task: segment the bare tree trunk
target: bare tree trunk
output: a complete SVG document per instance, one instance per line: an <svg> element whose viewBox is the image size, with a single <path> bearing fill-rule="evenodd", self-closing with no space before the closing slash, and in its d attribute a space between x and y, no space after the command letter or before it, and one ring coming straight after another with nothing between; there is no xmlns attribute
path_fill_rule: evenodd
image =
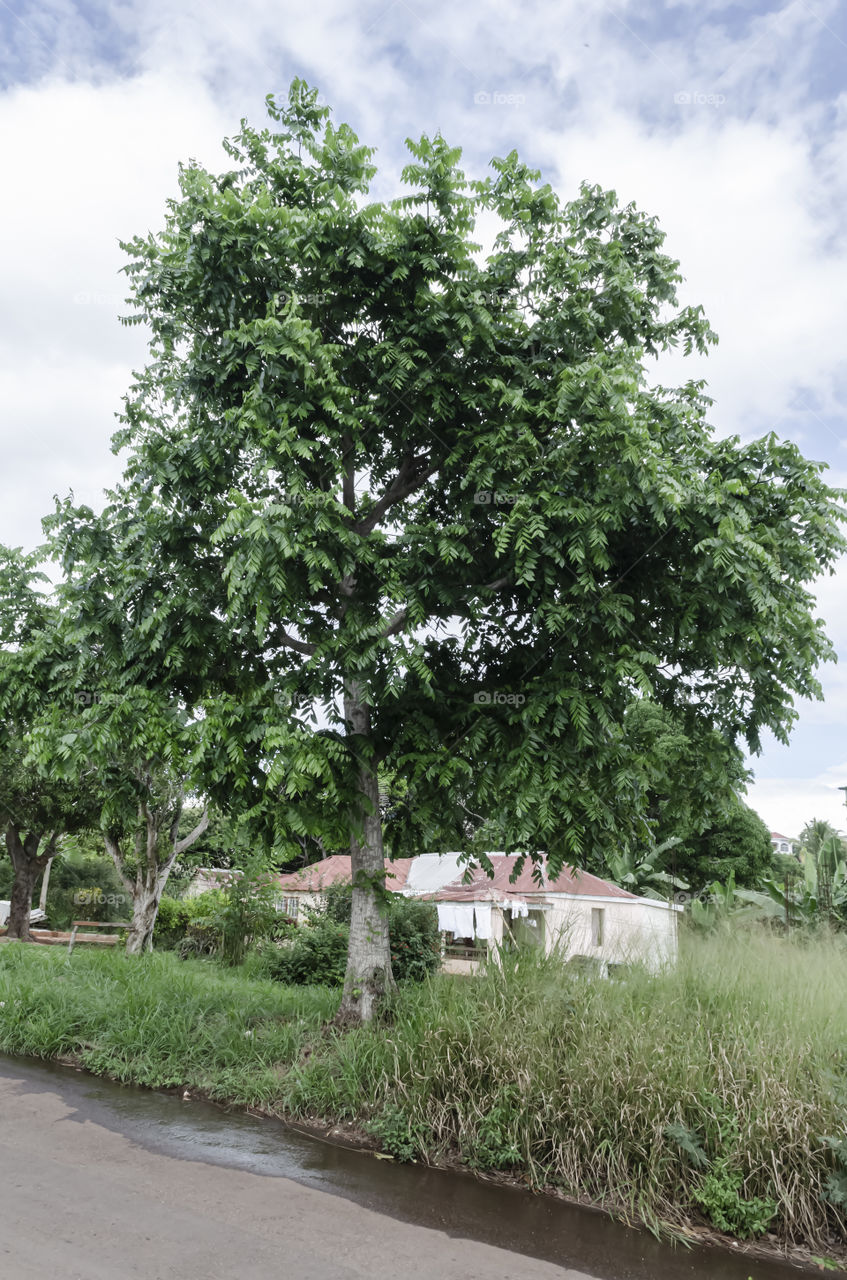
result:
<svg viewBox="0 0 847 1280"><path fill-rule="evenodd" d="M27 833L22 840L20 831L10 822L6 830L6 843L14 871L14 879L11 892L10 909L7 931L7 937L31 942L30 919L33 892L39 875L55 855L56 834L50 836L42 854L37 853L43 837L42 833Z"/></svg>
<svg viewBox="0 0 847 1280"><path fill-rule="evenodd" d="M135 854L137 868L134 882L130 879L118 837L111 833L104 832L106 847L124 885L132 896L133 908L132 924L127 936L126 955L138 955L153 949L153 937L160 901L176 858L193 845L207 829L209 820L208 809L205 809L196 827L182 840L177 840L176 835L181 809L172 820L169 835L169 851L165 860L160 863L161 833L154 813L145 803L139 806L139 828L136 833Z"/></svg>
<svg viewBox="0 0 847 1280"><path fill-rule="evenodd" d="M54 858L51 857L44 869L39 901L39 911L46 912L47 897L49 888L50 879Z"/></svg>
<svg viewBox="0 0 847 1280"><path fill-rule="evenodd" d="M20 868L16 868L11 894L10 910L7 928L7 937L31 942L30 919L32 897L38 873L36 868L30 864L26 864Z"/></svg>
<svg viewBox="0 0 847 1280"><path fill-rule="evenodd" d="M345 691L345 715L349 734L360 743L359 783L361 803L359 819L361 838L354 834L351 839L352 907L348 960L343 995L338 1017L340 1023L369 1022L381 998L394 986L387 916L382 895L385 891L385 868L377 773L366 756L367 740L370 729L369 711L357 682L350 680Z"/></svg>
<svg viewBox="0 0 847 1280"><path fill-rule="evenodd" d="M158 880L154 880L152 884L146 879L134 895L132 926L128 934L126 948L126 955L137 955L153 949L152 939L162 893L167 876L159 889Z"/></svg>

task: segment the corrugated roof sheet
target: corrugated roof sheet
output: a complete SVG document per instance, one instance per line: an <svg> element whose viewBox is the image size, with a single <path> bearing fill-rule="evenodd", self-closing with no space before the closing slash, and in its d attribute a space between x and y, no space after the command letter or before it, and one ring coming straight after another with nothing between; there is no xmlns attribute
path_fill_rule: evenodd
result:
<svg viewBox="0 0 847 1280"><path fill-rule="evenodd" d="M533 894L564 893L577 896L636 899L636 895L585 871L573 871L564 867L556 879L547 878L545 866L541 887L533 878L533 865L528 858L514 884L510 879L519 860L517 856L494 853L488 855L494 868L493 879L479 866L470 872L469 883L465 884L463 870L443 886L425 895L433 900L462 901L508 896L526 897ZM335 883L351 883L350 855L334 855L299 871L278 876L279 886L284 890L316 893ZM416 859L399 859L387 864L387 887L396 892L406 887L410 868Z"/></svg>
<svg viewBox="0 0 847 1280"><path fill-rule="evenodd" d="M333 855L298 871L281 875L276 878L280 888L287 891L316 892L335 884L351 882L351 860L349 855ZM409 869L413 859L399 859L387 864L387 887L395 891L405 887Z"/></svg>

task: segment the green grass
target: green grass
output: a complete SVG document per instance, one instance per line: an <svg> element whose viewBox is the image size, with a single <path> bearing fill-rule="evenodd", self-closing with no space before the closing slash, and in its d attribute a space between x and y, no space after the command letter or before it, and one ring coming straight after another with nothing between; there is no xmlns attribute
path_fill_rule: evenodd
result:
<svg viewBox="0 0 847 1280"><path fill-rule="evenodd" d="M49 1058L73 1056L90 1071L122 1081L162 1088L189 1085L216 1099L247 1105L270 1104L280 1095L280 1072L289 1069L337 1005L337 994L318 988L283 988L271 982L249 981L238 973L201 961L178 961L170 952L132 959L117 951L76 951L69 961L64 949L28 948L6 944L0 952L0 1050L10 1054Z"/></svg>
<svg viewBox="0 0 847 1280"><path fill-rule="evenodd" d="M535 1186L555 1187L650 1224L682 1227L702 1213L745 1234L770 1229L783 1239L824 1253L846 1238L844 1214L827 1199L828 1181L839 1171L826 1137L847 1138L847 948L842 940L821 938L802 944L752 932L686 942L677 968L656 976L636 971L620 982L587 981L535 957L473 980L440 978L401 989L382 1024L343 1035L320 1027L334 1012L339 995L320 988L285 988L203 962L180 962L166 954L131 961L111 952L74 954L13 946L0 947L0 1050L49 1057L75 1053L90 1070L152 1086L186 1085L234 1102L331 1121L347 1118L370 1129L397 1158L460 1159L474 1168L508 1170Z"/></svg>

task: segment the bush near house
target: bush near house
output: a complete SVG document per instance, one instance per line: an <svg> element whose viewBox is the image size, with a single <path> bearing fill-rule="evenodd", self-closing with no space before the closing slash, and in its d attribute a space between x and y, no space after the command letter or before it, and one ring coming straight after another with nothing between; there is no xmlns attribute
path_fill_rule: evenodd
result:
<svg viewBox="0 0 847 1280"><path fill-rule="evenodd" d="M223 895L220 890L212 890L192 898L179 899L166 895L161 898L153 938L155 948L174 949L180 946L196 926L204 927L205 922L209 920L219 908Z"/></svg>
<svg viewBox="0 0 847 1280"><path fill-rule="evenodd" d="M289 943L266 958L266 972L277 980L289 984L322 984L335 987L343 985L346 964L352 899L352 887L338 884L328 888L323 904L309 913L306 923L297 929ZM397 982L420 981L437 969L440 962L440 939L435 904L390 894L384 903L388 918L393 973Z"/></svg>

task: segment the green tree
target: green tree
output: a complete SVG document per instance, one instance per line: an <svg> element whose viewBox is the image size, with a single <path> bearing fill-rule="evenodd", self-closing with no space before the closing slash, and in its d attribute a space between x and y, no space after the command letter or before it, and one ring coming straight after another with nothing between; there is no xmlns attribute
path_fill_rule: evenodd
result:
<svg viewBox="0 0 847 1280"><path fill-rule="evenodd" d="M72 712L63 706L52 706L34 725L32 753L44 771L77 787L84 778L96 796L105 848L132 903L132 924L127 936L127 955L150 951L159 903L174 864L202 836L208 823L208 810L204 808L190 832L179 834L192 768L191 756L198 736L197 726L183 708L160 690L126 687L118 692L118 673L113 672L111 682L101 667L99 687L92 689L90 698Z"/></svg>
<svg viewBox="0 0 847 1280"><path fill-rule="evenodd" d="M46 657L58 651L58 612L54 601L41 587L47 580L38 569L38 556L0 546L0 825L13 871L7 936L29 941L32 898L38 878L45 873L59 849L62 835L82 830L94 821L93 797L87 777L80 775L76 788L39 770L29 758L34 723L46 708L75 697L61 678L53 679L53 664Z"/></svg>
<svg viewBox="0 0 847 1280"><path fill-rule="evenodd" d="M582 865L641 833L645 803L640 769L627 749L624 719L637 693L685 718L694 745L745 736L755 750L764 725L783 738L793 718L792 696L817 696L814 666L830 652L807 587L841 552L836 496L790 443L713 438L701 384L667 391L647 379L646 360L674 346L705 351L713 336L699 308L676 309L677 264L665 254L656 221L592 186L566 204L513 154L493 162L491 177L469 183L443 137L410 142L404 196L386 203L369 199L373 155L297 81L284 105L268 100L270 128L247 126L226 145L233 167L219 175L189 163L160 232L127 243L134 316L151 327L150 361L130 392L116 446L129 451L125 481L100 520L65 505L56 522L83 595L103 539L112 544L111 611L138 620L149 652L135 648L135 664L162 663L204 704L205 730L216 743L204 785L273 815L277 830L351 848L354 892L342 1018L368 1018L392 979L384 895L384 833L379 808L379 769L405 784L387 836L437 848L464 836L467 812L499 823L511 847ZM492 251L481 258L473 236L479 219L500 225Z"/></svg>
<svg viewBox="0 0 847 1280"><path fill-rule="evenodd" d="M677 845L719 822L737 806L737 795L751 775L745 766L743 752L737 741L727 738L718 728L708 733L698 724L696 710L685 706L673 711L651 699L640 697L631 702L625 720L627 750L631 753L633 765L640 769L645 821L642 844L647 853L657 844L675 841ZM677 847L669 847L668 866L673 865L679 856Z"/></svg>
<svg viewBox="0 0 847 1280"><path fill-rule="evenodd" d="M773 853L769 830L758 814L737 798L724 816L701 832L690 834L675 851L674 865L677 873L689 882L692 890L696 892L715 880L725 881L731 873L738 887L755 887L767 876L773 873Z"/></svg>

